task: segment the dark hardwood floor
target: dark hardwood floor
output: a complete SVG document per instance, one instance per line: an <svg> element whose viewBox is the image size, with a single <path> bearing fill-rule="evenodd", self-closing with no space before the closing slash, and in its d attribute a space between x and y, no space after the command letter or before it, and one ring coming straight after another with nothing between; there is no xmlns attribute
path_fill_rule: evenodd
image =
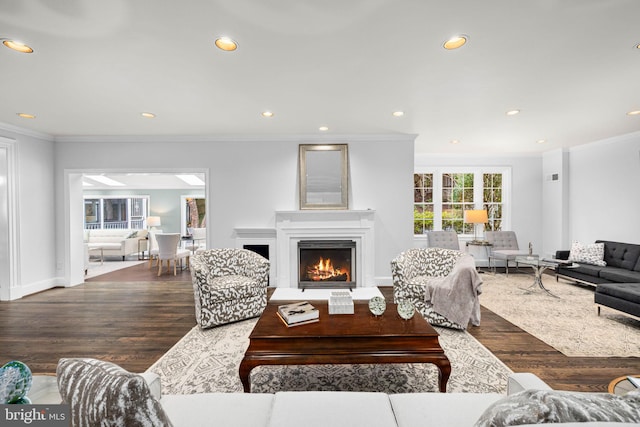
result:
<svg viewBox="0 0 640 427"><path fill-rule="evenodd" d="M85 284L70 288L58 288L25 297L19 300L0 303L0 366L10 360L21 360L29 366L35 374L54 374L58 360L63 357L92 357L112 361L131 371L144 371L159 358L195 325L193 293L188 269L175 276L169 275L156 276L157 270L149 270L146 264L139 265L88 280ZM623 375L640 373L640 358L579 358L566 356L488 310L482 308L482 326L470 328L469 332L515 372L533 372L555 388L568 390L591 391L605 391L610 380ZM381 287L386 298L392 299L391 287Z"/></svg>

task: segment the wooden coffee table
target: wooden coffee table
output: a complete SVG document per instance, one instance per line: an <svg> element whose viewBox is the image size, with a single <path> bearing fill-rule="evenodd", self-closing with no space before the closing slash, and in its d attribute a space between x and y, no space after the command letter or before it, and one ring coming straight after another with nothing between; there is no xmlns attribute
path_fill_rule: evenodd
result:
<svg viewBox="0 0 640 427"><path fill-rule="evenodd" d="M267 305L250 336L250 343L239 368L239 374L245 393L250 391L249 374L254 367L261 365L352 364L419 363L431 363L436 365L439 371L439 390L445 392L451 369L450 363L439 343L438 334L428 322L418 313L409 320L404 320L398 316L395 304L388 304L385 313L381 316L377 317L370 313L367 302L354 301L354 315L329 315L327 301L310 301L320 312L320 322L291 327L286 327L276 314L277 306L287 302L279 301Z"/></svg>

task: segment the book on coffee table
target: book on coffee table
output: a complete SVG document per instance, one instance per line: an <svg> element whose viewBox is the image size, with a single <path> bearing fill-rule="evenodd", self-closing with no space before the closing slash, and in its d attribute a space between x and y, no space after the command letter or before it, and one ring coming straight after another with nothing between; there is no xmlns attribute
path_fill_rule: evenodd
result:
<svg viewBox="0 0 640 427"><path fill-rule="evenodd" d="M284 322L288 325L300 324L301 322L319 321L319 310L307 301L303 301L279 306L278 307L277 313Z"/></svg>

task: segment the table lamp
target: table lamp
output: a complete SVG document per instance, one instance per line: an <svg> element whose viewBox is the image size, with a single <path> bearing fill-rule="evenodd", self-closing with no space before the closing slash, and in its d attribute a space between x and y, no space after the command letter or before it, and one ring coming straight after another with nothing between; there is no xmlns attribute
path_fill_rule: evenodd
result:
<svg viewBox="0 0 640 427"><path fill-rule="evenodd" d="M484 224L488 222L488 214L486 210L464 210L464 222L473 224L474 230L474 238L473 242L478 242L477 235L476 233L478 224Z"/></svg>
<svg viewBox="0 0 640 427"><path fill-rule="evenodd" d="M147 227L151 230L155 230L156 228L157 227L161 225L161 221L159 216L149 216L146 221L147 223Z"/></svg>

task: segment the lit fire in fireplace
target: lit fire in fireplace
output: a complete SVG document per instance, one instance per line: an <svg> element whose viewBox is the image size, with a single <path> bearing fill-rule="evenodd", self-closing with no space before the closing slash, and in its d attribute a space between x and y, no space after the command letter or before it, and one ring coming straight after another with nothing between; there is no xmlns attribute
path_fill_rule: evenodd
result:
<svg viewBox="0 0 640 427"><path fill-rule="evenodd" d="M318 263L309 267L307 270L308 277L313 281L339 280L340 281L350 281L350 276L349 271L344 271L340 268L334 268L329 257L325 261L321 256Z"/></svg>

